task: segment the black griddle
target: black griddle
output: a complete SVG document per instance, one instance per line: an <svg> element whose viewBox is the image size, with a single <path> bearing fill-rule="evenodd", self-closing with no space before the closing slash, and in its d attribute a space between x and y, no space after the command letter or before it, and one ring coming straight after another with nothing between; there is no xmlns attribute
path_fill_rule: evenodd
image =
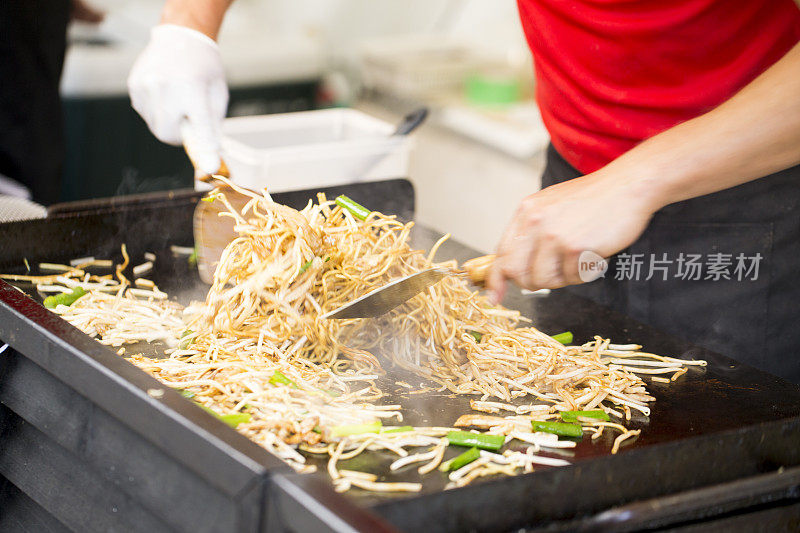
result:
<svg viewBox="0 0 800 533"><path fill-rule="evenodd" d="M0 282L0 339L12 346L0 356L0 476L0 525L36 521L51 531L63 526L74 530L293 531L484 530L500 531L523 527L553 531L591 529L628 531L648 528L689 527L701 520L735 521L766 520L764 512L780 523L799 518L800 447L800 387L666 335L589 302L557 291L546 297L510 293L505 305L522 310L544 332L572 331L580 343L599 333L619 343L637 342L656 353L709 360L708 368L691 370L674 384L649 384L656 399L649 418L635 416L629 426L644 430L615 456L610 456L611 433L593 443L587 438L565 454L573 466L537 469L533 474L482 480L462 489L443 491L444 475L428 475L421 494L376 494L354 490L342 495L334 493L325 473L299 476L273 456L170 390L159 400L148 395L158 382L4 282ZM191 216L199 195L190 190L121 199L83 202L55 207L47 220L0 225L0 272L19 271L24 256L31 265L89 255L119 259L119 245L125 241L135 264L147 250L158 253L157 269L149 278L182 303L203 297L205 289L184 258L171 255L169 245L192 245ZM381 385L393 395L385 400L410 404L404 423L449 425L469 411L468 398L445 393L408 394L395 380L420 385L420 378L395 373ZM406 179L326 189L329 197L343 193L376 210L413 218L414 193ZM385 473L393 456L375 452L342 463L342 467ZM478 254L453 241L442 247L436 257L464 260ZM316 190L273 195L277 201L301 208ZM413 236L415 247L428 248L440 235L419 227ZM407 468L393 480L417 480L416 468Z"/></svg>

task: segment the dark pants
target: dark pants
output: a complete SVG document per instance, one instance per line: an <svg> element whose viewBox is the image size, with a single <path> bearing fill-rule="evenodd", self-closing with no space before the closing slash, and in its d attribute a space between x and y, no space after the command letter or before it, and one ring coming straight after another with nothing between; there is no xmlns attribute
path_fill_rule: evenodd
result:
<svg viewBox="0 0 800 533"><path fill-rule="evenodd" d="M1 0L0 5L0 173L24 184L32 191L34 200L47 204L57 201L60 191L60 181L64 156L64 144L61 107L59 97L59 85L65 50L65 42L70 6L69 0Z"/></svg>
<svg viewBox="0 0 800 533"><path fill-rule="evenodd" d="M606 277L590 283L565 289L612 308L662 330L800 384L800 170L799 166L723 191L670 205L657 212L646 231L632 246L614 257ZM582 175L568 163L551 146L548 150L547 166L542 178L543 188ZM614 205L607 207L613 213Z"/></svg>

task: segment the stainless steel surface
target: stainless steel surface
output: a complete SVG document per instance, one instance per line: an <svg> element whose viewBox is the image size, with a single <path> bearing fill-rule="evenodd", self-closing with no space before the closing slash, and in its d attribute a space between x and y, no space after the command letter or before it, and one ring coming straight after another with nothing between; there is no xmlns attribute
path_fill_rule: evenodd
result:
<svg viewBox="0 0 800 533"><path fill-rule="evenodd" d="M393 281L366 294L322 316L322 318L328 318L341 319L377 317L398 306L439 281L445 276L451 274L450 270L441 268L431 268Z"/></svg>

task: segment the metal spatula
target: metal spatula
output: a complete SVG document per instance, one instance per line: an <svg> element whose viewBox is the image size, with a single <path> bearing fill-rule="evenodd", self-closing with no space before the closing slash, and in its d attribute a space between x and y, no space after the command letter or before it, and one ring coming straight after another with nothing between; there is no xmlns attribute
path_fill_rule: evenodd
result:
<svg viewBox="0 0 800 533"><path fill-rule="evenodd" d="M332 311L321 316L321 318L333 318L337 319L377 317L393 309L439 281L444 277L451 273L448 269L430 268L393 281L366 294Z"/></svg>
<svg viewBox="0 0 800 533"><path fill-rule="evenodd" d="M219 216L222 212L226 211L226 207L220 201L208 202L200 201L196 206L193 217L193 228L199 276L204 283L212 284L215 270L225 248L236 236L234 218ZM232 207L239 212L251 198L226 186L223 191Z"/></svg>
<svg viewBox="0 0 800 533"><path fill-rule="evenodd" d="M220 202L211 202L199 201L193 215L193 228L198 270L201 279L204 283L212 284L214 271L223 251L235 236L234 221L229 217L218 216L226 207ZM183 123L182 128L184 148L195 169L195 180L224 188L226 198L235 209L241 210L250 198L215 179L214 175L230 178L230 173L225 163L220 157L220 168L212 175L208 175L198 170L197 162L203 151L207 149L203 141L195 137L187 121Z"/></svg>
<svg viewBox="0 0 800 533"><path fill-rule="evenodd" d="M446 268L430 268L392 281L332 311L321 316L321 318L341 319L377 317L395 308L435 284L447 275L460 274L461 272ZM474 283L479 284L483 282L494 259L494 255L487 255L465 262L464 271Z"/></svg>

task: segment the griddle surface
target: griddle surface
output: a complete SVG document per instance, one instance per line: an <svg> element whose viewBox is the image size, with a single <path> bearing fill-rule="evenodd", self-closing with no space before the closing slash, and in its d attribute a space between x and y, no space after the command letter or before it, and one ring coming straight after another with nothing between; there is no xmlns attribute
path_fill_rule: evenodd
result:
<svg viewBox="0 0 800 533"><path fill-rule="evenodd" d="M588 341L595 335L609 337L616 343L639 343L651 352L682 358L701 358L709 361L708 367L693 367L674 383L666 384L645 380L656 401L650 405L652 411L649 417L635 413L626 425L631 429L642 429L642 435L623 444L620 454L662 443L685 441L689 451L693 437L729 430L739 430L765 422L800 416L800 389L787 382L663 334L594 304L561 291L555 291L548 296L528 295L512 290L504 303L531 318L536 327L550 334L568 330L574 332L576 344ZM459 396L448 391L413 394L396 382L403 381L417 388L439 386L395 366L377 383L388 395L380 402L403 404L404 424L422 426L451 426L459 416L470 413L469 400L479 396ZM184 305L204 299L208 286L203 284L184 256L173 254L166 249L159 251L155 270L148 276L174 300ZM366 452L353 459L339 462L339 467L378 474L381 481L402 481L423 482L423 495L442 491L447 481L446 475L436 471L426 476L418 476L415 464L389 474L389 465L398 457L390 452ZM608 430L598 439L583 438L575 448L541 454L566 459L577 463L608 455L616 433ZM346 495L359 504L370 506L391 500L417 498L418 494L391 493L381 494L352 489ZM461 262L477 254L457 242L447 242L437 253L438 260L456 258ZM412 246L427 250L441 235L418 226L412 234ZM165 346L160 343L139 343L126 346L126 354L140 353L163 358ZM317 476L327 480L326 458L307 454L310 463L318 466ZM445 460L463 451L451 446ZM531 477L552 469L546 467L538 467ZM144 257L132 256L131 266L142 262ZM482 478L474 484L488 483L494 478ZM515 403L532 403L530 398L521 398Z"/></svg>

